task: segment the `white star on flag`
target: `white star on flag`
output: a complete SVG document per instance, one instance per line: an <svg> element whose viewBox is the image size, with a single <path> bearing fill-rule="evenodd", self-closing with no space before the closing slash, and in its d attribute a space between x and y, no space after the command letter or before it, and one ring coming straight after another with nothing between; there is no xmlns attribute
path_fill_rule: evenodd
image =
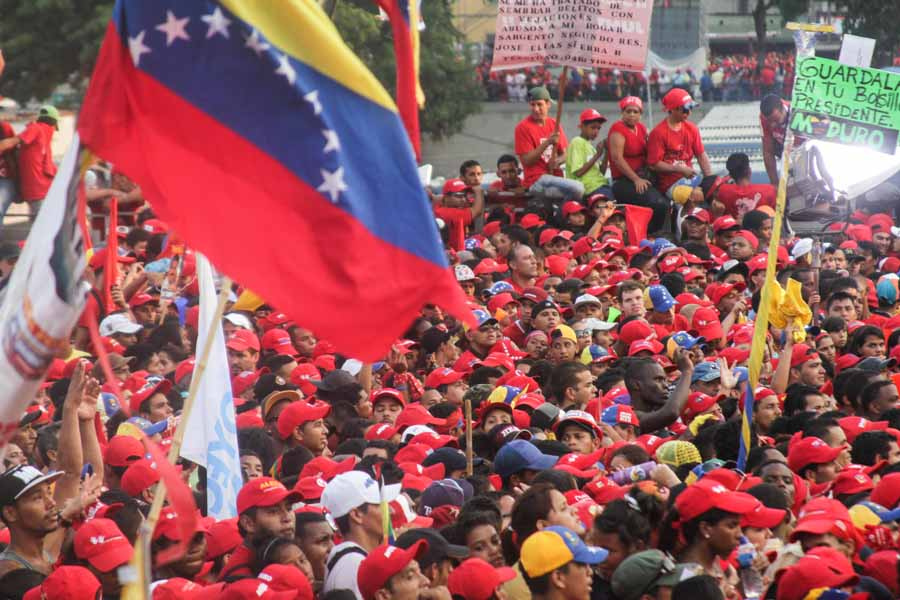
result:
<svg viewBox="0 0 900 600"><path fill-rule="evenodd" d="M225 17L220 8L217 6L213 13L201 17L202 20L208 24L209 28L206 36L207 40L217 34L221 34L224 38L229 38L229 34L227 28L231 21Z"/></svg>
<svg viewBox="0 0 900 600"><path fill-rule="evenodd" d="M151 52L150 48L146 46L143 42L145 31L141 30L136 37L129 37L129 50L135 67L138 66L142 54Z"/></svg>
<svg viewBox="0 0 900 600"><path fill-rule="evenodd" d="M169 46L177 39L190 40L190 38L186 31L186 27L189 21L188 17L180 19L176 18L172 11L167 10L166 22L156 26L156 30L160 31L166 34L166 45Z"/></svg>
<svg viewBox="0 0 900 600"><path fill-rule="evenodd" d="M271 47L268 43L260 39L258 31L254 29L246 40L245 47L246 47L252 50L259 56Z"/></svg>
<svg viewBox="0 0 900 600"><path fill-rule="evenodd" d="M347 190L348 188L343 179L343 167L340 167L335 171L331 173L323 169L319 169L323 178L323 182L316 190L330 195L332 203L337 203L340 193Z"/></svg>
<svg viewBox="0 0 900 600"><path fill-rule="evenodd" d="M310 103L313 107L314 113L315 115L319 115L322 111L322 106L318 99L318 92L319 91L315 90L304 95L304 99Z"/></svg>
<svg viewBox="0 0 900 600"><path fill-rule="evenodd" d="M285 76L289 83L293 85L296 80L296 70L292 67L286 54L281 54L278 60L279 65L275 72L278 74Z"/></svg>
<svg viewBox="0 0 900 600"><path fill-rule="evenodd" d="M322 135L323 134L326 140L326 144L323 153L327 153L331 151L340 151L340 141L335 131L327 129L322 131Z"/></svg>

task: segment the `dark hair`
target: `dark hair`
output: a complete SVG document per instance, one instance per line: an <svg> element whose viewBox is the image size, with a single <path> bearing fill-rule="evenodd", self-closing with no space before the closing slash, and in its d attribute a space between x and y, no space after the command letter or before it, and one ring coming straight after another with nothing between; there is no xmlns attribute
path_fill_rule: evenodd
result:
<svg viewBox="0 0 900 600"><path fill-rule="evenodd" d="M679 581L672 589L671 596L671 600L724 600L724 596L717 580L712 575L698 575Z"/></svg>
<svg viewBox="0 0 900 600"><path fill-rule="evenodd" d="M766 507L771 508L786 510L790 509L786 495L778 486L768 483L762 483L754 486L746 492L761 501ZM778 461L770 461L773 462L780 462Z"/></svg>
<svg viewBox="0 0 900 600"><path fill-rule="evenodd" d="M566 361L557 365L551 375L549 387L552 395L561 404L565 396L565 393L568 388L573 387L577 384L577 378L582 372L589 371L589 368L581 362L573 361Z"/></svg>
<svg viewBox="0 0 900 600"><path fill-rule="evenodd" d="M829 434L831 429L835 427L840 427L840 425L834 417L827 417L820 415L805 423L802 428L803 437L816 437L824 441Z"/></svg>
<svg viewBox="0 0 900 600"><path fill-rule="evenodd" d="M761 99L760 106L760 113L765 117L770 116L775 109L783 106L782 98L775 94L767 94Z"/></svg>
<svg viewBox="0 0 900 600"><path fill-rule="evenodd" d="M618 456L622 456L633 465L637 465L651 460L650 456L646 450L640 446L632 443L633 444L626 444L615 450L609 457L609 461Z"/></svg>
<svg viewBox="0 0 900 600"><path fill-rule="evenodd" d="M142 228L138 227L134 227L129 231L124 240L126 245L133 248L137 243L150 241L151 233Z"/></svg>
<svg viewBox="0 0 900 600"><path fill-rule="evenodd" d="M479 162L475 160L470 159L465 161L460 165L459 172L460 177L463 177L468 169L477 166L481 166Z"/></svg>
<svg viewBox="0 0 900 600"><path fill-rule="evenodd" d="M775 450L773 446L762 445L751 449L748 453L745 468L748 473L752 472L761 464L766 460L766 453L771 450Z"/></svg>
<svg viewBox="0 0 900 600"><path fill-rule="evenodd" d="M860 407L864 412L868 412L869 408L878 396L883 387L894 385L893 381L889 380L877 379L876 380L869 382L863 389L860 395Z"/></svg>
<svg viewBox="0 0 900 600"><path fill-rule="evenodd" d="M596 531L600 533L617 535L623 546L631 552L640 550L650 546L651 537L653 529L649 520L641 511L637 502L624 499L617 499L609 503L602 512L595 517L593 526Z"/></svg>
<svg viewBox="0 0 900 600"><path fill-rule="evenodd" d="M742 424L740 420L732 420L724 423L715 433L713 437L717 458L724 460L737 460L738 457L741 435L740 435ZM754 430L751 426L750 433L751 441L750 448L758 446L758 438Z"/></svg>
<svg viewBox="0 0 900 600"><path fill-rule="evenodd" d="M848 340L846 352L862 357L861 351L867 337L875 337L884 341L885 339L883 331L879 328L871 325L864 325L855 330Z"/></svg>
<svg viewBox="0 0 900 600"><path fill-rule="evenodd" d="M868 431L860 434L856 437L852 445L851 454L851 459L854 464L870 466L874 465L879 459L887 458L890 451L890 443L897 441L892 435L884 431Z"/></svg>
<svg viewBox="0 0 900 600"><path fill-rule="evenodd" d="M532 485L543 483L549 484L559 491L564 494L579 487L577 484L576 479L572 474L562 470L552 468L539 471L532 481Z"/></svg>
<svg viewBox="0 0 900 600"><path fill-rule="evenodd" d="M49 466L50 462L48 451L58 451L58 443L59 433L62 426L62 422L53 422L39 429L37 433L36 444L36 448L42 460L43 464Z"/></svg>
<svg viewBox="0 0 900 600"><path fill-rule="evenodd" d="M292 545L297 545L293 538L270 537L257 540L254 544L254 559L255 573L260 571L269 565L278 563L276 557L283 548Z"/></svg>
<svg viewBox="0 0 900 600"><path fill-rule="evenodd" d="M689 545L698 539L700 524L704 522L712 524L716 524L727 518L735 517L735 514L719 509L714 508L699 515L688 521L680 521L680 531ZM665 551L674 552L677 546L679 529L672 525L681 518L674 506L668 514L661 529L659 548Z"/></svg>
<svg viewBox="0 0 900 600"><path fill-rule="evenodd" d="M685 289L685 280L683 274L676 272L663 274L660 278L660 284L664 286L674 298L675 297L683 293Z"/></svg>
<svg viewBox="0 0 900 600"><path fill-rule="evenodd" d="M21 600L27 591L42 584L46 576L36 570L21 568L17 568L5 573L0 579L0 599L5 600Z"/></svg>
<svg viewBox="0 0 900 600"><path fill-rule="evenodd" d="M497 167L504 163L508 163L511 162L518 165L518 161L517 157L511 154L502 154L497 160Z"/></svg>
<svg viewBox="0 0 900 600"><path fill-rule="evenodd" d="M896 429L900 428L900 408L892 408L886 411L885 411L879 415L879 420L887 421L890 428Z"/></svg>
<svg viewBox="0 0 900 600"><path fill-rule="evenodd" d="M829 311L833 303L842 300L849 300L852 302L856 301L853 296L843 291L837 291L832 293L827 297L826 302L826 312ZM833 331L839 331L838 329Z"/></svg>
<svg viewBox="0 0 900 600"><path fill-rule="evenodd" d="M546 518L552 510L551 492L555 489L550 483L539 483L532 486L517 498L510 514L511 518L508 530L512 535L509 546L504 545L504 553L509 565L516 562L522 542L538 530L538 521Z"/></svg>
<svg viewBox="0 0 900 600"><path fill-rule="evenodd" d="M475 369L469 377L469 385L487 384L489 379L493 378L496 379L502 376L505 373L500 369L496 367L486 367L482 366Z"/></svg>
<svg viewBox="0 0 900 600"><path fill-rule="evenodd" d="M853 375L861 372L861 370L853 368L841 370L832 380L833 394L838 406L843 406L849 402L845 403L846 396L845 392L849 389L848 384Z"/></svg>
<svg viewBox="0 0 900 600"><path fill-rule="evenodd" d="M377 439L373 440L367 441L366 448L382 449L386 451L389 461L392 461L398 449L398 445L388 440Z"/></svg>
<svg viewBox="0 0 900 600"><path fill-rule="evenodd" d="M324 514L319 512L300 512L295 514L295 522L296 526L295 531L295 537L302 539L305 535L305 525L320 523L324 522L327 523L327 520Z"/></svg>
<svg viewBox="0 0 900 600"><path fill-rule="evenodd" d="M622 298L624 294L635 290L639 290L643 291L645 286L637 280L629 279L624 281L617 287L616 294L617 299L621 302Z"/></svg>
<svg viewBox="0 0 900 600"><path fill-rule="evenodd" d="M771 218L767 213L757 210L751 210L745 214L742 220L742 227L755 233L758 233L766 220Z"/></svg>
<svg viewBox="0 0 900 600"><path fill-rule="evenodd" d="M266 430L260 427L238 429L237 433L238 449L251 449L259 456L262 463L264 473L269 473L278 455L275 442Z"/></svg>
<svg viewBox="0 0 900 600"><path fill-rule="evenodd" d="M350 516L349 513L339 517L334 518L335 525L337 526L338 533L340 533L342 537L346 537L350 532ZM370 509L370 504L363 504L355 508L365 513Z"/></svg>
<svg viewBox="0 0 900 600"><path fill-rule="evenodd" d="M806 410L805 403L807 396L814 395L820 396L823 394L816 388L808 385L797 383L788 386L784 403L784 415L790 417L798 413Z"/></svg>
<svg viewBox="0 0 900 600"><path fill-rule="evenodd" d="M144 520L144 516L141 510L141 505L136 500L121 489L112 489L100 494L99 500L105 504L121 503L123 506L109 515L108 518L115 522L124 536L133 545L137 538L139 529Z"/></svg>
<svg viewBox="0 0 900 600"><path fill-rule="evenodd" d="M617 366L609 369L596 378L595 385L600 393L604 394L610 391L614 386L614 384L625 381L625 374L623 370Z"/></svg>
<svg viewBox="0 0 900 600"><path fill-rule="evenodd" d="M715 441L717 432L724 426L724 424L710 420L699 427L697 434L694 438L693 442L700 453L701 457L704 461L715 458L717 453Z"/></svg>
<svg viewBox="0 0 900 600"><path fill-rule="evenodd" d="M736 181L749 176L751 171L749 157L743 153L733 153L727 158L726 165L726 169L731 177Z"/></svg>
<svg viewBox="0 0 900 600"><path fill-rule="evenodd" d="M549 592L550 588L551 575L556 571L561 571L567 573L572 563L570 562L545 574L537 577L530 577L520 563L519 569L528 588L533 596L538 595L545 595Z"/></svg>

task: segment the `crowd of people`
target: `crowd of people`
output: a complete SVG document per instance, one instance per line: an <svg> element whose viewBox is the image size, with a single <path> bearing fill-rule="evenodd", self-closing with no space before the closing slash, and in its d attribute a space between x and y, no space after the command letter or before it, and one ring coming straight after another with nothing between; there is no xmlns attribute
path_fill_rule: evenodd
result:
<svg viewBox="0 0 900 600"><path fill-rule="evenodd" d="M625 97L606 141L596 139L606 117L592 108L581 113L579 135L570 141L549 115L551 93L539 85L528 91L530 111L515 129L515 153L498 158L499 181L483 190L481 165L469 160L432 200L455 278L470 302L472 326L429 305L379 362L362 364L303 326L303 315L290 315L235 286L223 317L243 482L232 519L207 516L206 471L179 458L180 475L192 488L202 517L188 534L174 505L164 507L151 537L152 598L379 600L553 600L884 599L900 597L900 409L896 382L900 373L900 233L891 214L857 212L849 226L836 228L814 262L812 239L784 239L777 249L777 282L765 279L774 203L773 186L752 186L746 154L728 158L728 178L713 175L698 130L689 120L695 100L682 88L662 95L666 117L648 131L639 97ZM66 356L56 359L5 450L0 478L0 597L37 600L118 598L162 473L139 438L170 445L194 378L199 312L195 262L189 249L178 261L167 229L133 182L107 165L90 170L89 198L121 197L135 204L134 216L123 217L121 245L94 251L86 275L93 289ZM763 101L761 115L773 153L789 108L778 98ZM0 275L7 278L19 255L17 243L0 244ZM764 286L771 289L764 340L753 335ZM47 106L37 120L51 136L58 116ZM89 334L91 321L98 322L107 371ZM759 378L751 388L748 364L754 351L762 358ZM109 252L116 252L118 277L107 274ZM365 298L354 298L347 310L365 310ZM35 142L21 135L8 152Z"/></svg>
<svg viewBox="0 0 900 600"><path fill-rule="evenodd" d="M793 86L794 52L767 52L761 65L756 55L738 53L728 54L710 54L707 67L697 74L689 67L670 70L652 68L647 77L644 73L602 68L590 69L570 68L566 89L566 99L578 101L618 101L627 96L647 97L648 91L652 100L658 100L674 87L686 89L705 102L731 102L760 100L764 95L774 93L790 98ZM526 68L491 72L491 61L489 56L476 66L476 78L483 85L487 101L527 102L527 89L538 86L546 86L555 94L559 77L546 67Z"/></svg>

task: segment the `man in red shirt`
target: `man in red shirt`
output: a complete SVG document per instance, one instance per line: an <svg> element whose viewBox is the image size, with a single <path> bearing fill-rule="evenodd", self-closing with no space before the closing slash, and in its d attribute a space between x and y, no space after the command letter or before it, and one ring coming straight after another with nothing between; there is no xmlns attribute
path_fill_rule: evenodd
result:
<svg viewBox="0 0 900 600"><path fill-rule="evenodd" d="M531 114L518 123L515 129L515 150L524 168L524 186L530 189L533 193L546 195L546 197L579 200L584 194L585 190L580 182L564 178L561 166L565 164L566 156L567 139L561 125L558 129L556 121L548 116L551 100L550 95L546 88L542 86L533 88L528 93Z"/></svg>
<svg viewBox="0 0 900 600"><path fill-rule="evenodd" d="M763 161L771 184L776 187L779 179L778 168L778 160L782 157L790 112L790 103L775 94L770 94L762 98L760 105L760 123L762 134ZM805 142L805 138L795 135L794 148Z"/></svg>
<svg viewBox="0 0 900 600"><path fill-rule="evenodd" d="M693 159L696 158L704 176L712 175L712 168L702 142L698 128L688 120L692 110L696 104L687 92L679 88L674 88L663 97L663 104L669 115L649 133L647 163L657 174L657 189L671 199L674 188L681 185L699 188L701 178L693 168Z"/></svg>
<svg viewBox="0 0 900 600"><path fill-rule="evenodd" d="M52 159L51 142L54 131L58 129L59 112L53 105L45 105L40 108L37 120L27 125L20 135L0 140L0 154L12 148L19 147L18 161L19 185L22 199L29 202L31 214L36 215L58 169Z"/></svg>
<svg viewBox="0 0 900 600"><path fill-rule="evenodd" d="M717 216L724 214L734 217L740 223L745 214L762 206L767 206L775 208L775 201L776 191L774 186L769 184L751 184L752 175L749 158L745 153L734 153L727 158L726 167L731 179L718 186L712 204L713 213Z"/></svg>

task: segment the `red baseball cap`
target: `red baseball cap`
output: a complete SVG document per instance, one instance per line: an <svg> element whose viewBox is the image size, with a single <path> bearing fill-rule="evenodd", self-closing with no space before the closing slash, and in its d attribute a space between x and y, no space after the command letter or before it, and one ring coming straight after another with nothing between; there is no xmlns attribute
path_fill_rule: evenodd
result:
<svg viewBox="0 0 900 600"><path fill-rule="evenodd" d="M176 367L174 376L174 380L176 384L182 381L182 380L193 372L195 365L195 359L191 357L180 362Z"/></svg>
<svg viewBox="0 0 900 600"><path fill-rule="evenodd" d="M696 207L689 212L685 215L684 219L690 218L694 219L706 224L709 224L711 220L711 217L708 211L702 208Z"/></svg>
<svg viewBox="0 0 900 600"><path fill-rule="evenodd" d="M388 423L379 423L381 424L376 424L368 428L365 434L364 439L368 441L377 440L389 440L399 433L398 428Z"/></svg>
<svg viewBox="0 0 900 600"><path fill-rule="evenodd" d="M509 567L494 567L483 559L474 557L465 560L451 572L448 581L448 587L451 595L463 597L467 600L489 600L495 597L497 587L516 578L516 571Z"/></svg>
<svg viewBox="0 0 900 600"><path fill-rule="evenodd" d="M443 385L448 385L456 382L463 378L464 374L449 368L444 367L433 370L426 378L424 384L426 389L433 389Z"/></svg>
<svg viewBox="0 0 900 600"><path fill-rule="evenodd" d="M252 349L259 353L260 349L260 342L257 336L253 333L245 329L236 329L226 341L226 347L236 351L241 352Z"/></svg>
<svg viewBox="0 0 900 600"><path fill-rule="evenodd" d="M110 466L117 467L127 467L144 457L145 451L143 444L137 439L131 436L123 435L116 435L110 439L103 456L104 463Z"/></svg>
<svg viewBox="0 0 900 600"><path fill-rule="evenodd" d="M546 225L546 221L542 220L538 214L532 213L527 214L523 215L519 223L523 228L528 229L535 227Z"/></svg>
<svg viewBox="0 0 900 600"><path fill-rule="evenodd" d="M664 350L663 344L654 339L647 340L643 339L641 340L636 340L629 345L628 354L629 357L634 356L643 351L648 351L653 355L658 354Z"/></svg>
<svg viewBox="0 0 900 600"><path fill-rule="evenodd" d="M747 287L741 282L731 284L715 282L708 285L705 290L705 294L715 306L726 296L733 291L737 291L740 292Z"/></svg>
<svg viewBox="0 0 900 600"><path fill-rule="evenodd" d="M24 595L23 600L35 600L63 598L92 599L97 598L103 590L99 581L90 570L84 567L67 565L55 567L41 584L27 591Z"/></svg>
<svg viewBox="0 0 900 600"><path fill-rule="evenodd" d="M172 506L166 506L161 511L157 522L152 534L152 539L156 540L163 536L172 541L182 541L182 536L179 524L179 515ZM206 533L207 529L201 516L198 509L196 512L196 527L194 533L202 532Z"/></svg>
<svg viewBox="0 0 900 600"><path fill-rule="evenodd" d="M606 117L596 110L591 108L583 110L580 116L580 123L582 124L586 122L600 120L602 123L607 121Z"/></svg>
<svg viewBox="0 0 900 600"><path fill-rule="evenodd" d="M218 521L211 525L206 535L207 545L205 560L213 560L227 553L231 552L241 544L243 540L238 528L238 516L230 519L226 519Z"/></svg>
<svg viewBox="0 0 900 600"><path fill-rule="evenodd" d="M466 184L462 179L458 178L452 178L445 181L442 190L442 194L456 194L465 192L468 188Z"/></svg>
<svg viewBox="0 0 900 600"><path fill-rule="evenodd" d="M130 561L134 552L133 548L114 521L104 518L95 518L84 523L75 534L74 541L75 554L79 559L88 561L91 566L101 572L106 573Z"/></svg>
<svg viewBox="0 0 900 600"><path fill-rule="evenodd" d="M173 577L155 583L152 589L151 600L182 600L183 598L190 597L199 591L203 589L202 586L187 579L179 577Z"/></svg>
<svg viewBox="0 0 900 600"><path fill-rule="evenodd" d="M841 453L844 450L844 446L833 448L817 437L811 436L799 440L790 444L788 452L788 465L791 470L798 474L804 467L811 465L824 464L834 461Z"/></svg>
<svg viewBox="0 0 900 600"><path fill-rule="evenodd" d="M869 576L874 578L887 587L895 597L900 596L900 578L898 578L898 562L900 562L900 553L896 550L885 550L872 553L865 561L864 573Z"/></svg>
<svg viewBox="0 0 900 600"><path fill-rule="evenodd" d="M265 317L258 320L258 324L265 333L274 327L278 327L294 323L292 319L282 312L271 312Z"/></svg>
<svg viewBox="0 0 900 600"><path fill-rule="evenodd" d="M423 556L428 551L428 542L420 539L407 549L385 544L374 549L363 559L358 568L357 579L358 587L363 600L374 600L377 591L383 588L390 579L402 571L410 562Z"/></svg>
<svg viewBox="0 0 900 600"><path fill-rule="evenodd" d="M890 473L881 478L881 479L875 487L870 496L871 501L893 510L900 502L900 473Z"/></svg>
<svg viewBox="0 0 900 600"><path fill-rule="evenodd" d="M322 419L330 413L332 407L326 403L312 404L304 400L289 403L280 414L277 421L277 427L279 435L283 440L287 440L296 428L308 422L314 421Z"/></svg>
<svg viewBox="0 0 900 600"><path fill-rule="evenodd" d="M237 507L239 515L254 507L267 506L273 506L286 500L292 503L298 502L302 499L299 493L288 489L278 480L268 477L259 477L248 482L242 487L237 496Z"/></svg>
<svg viewBox="0 0 900 600"><path fill-rule="evenodd" d="M294 600L298 597L296 590L286 591L277 591L270 587L266 582L256 578L248 578L239 580L224 586L219 596L219 600L246 600L250 599L267 600Z"/></svg>
<svg viewBox="0 0 900 600"><path fill-rule="evenodd" d="M852 564L845 555L832 548L823 546L811 549L793 565L787 568L778 580L776 600L803 600L810 590L817 588L836 588L852 585L859 581L859 577L854 571Z"/></svg>
<svg viewBox="0 0 900 600"><path fill-rule="evenodd" d="M292 384L297 385L306 396L311 396L315 395L317 388L314 382L321 382L322 380L320 371L313 363L301 363L290 373L290 380Z"/></svg>
<svg viewBox="0 0 900 600"><path fill-rule="evenodd" d="M269 351L281 355L295 356L299 355L292 343L290 335L283 329L274 328L269 330L265 333L260 341L260 345L263 350Z"/></svg>
<svg viewBox="0 0 900 600"><path fill-rule="evenodd" d="M273 590L280 592L295 592L297 600L313 600L314 596L313 590L310 582L306 575L296 566L291 564L276 564L267 565L258 575L258 579L266 583Z"/></svg>
<svg viewBox="0 0 900 600"><path fill-rule="evenodd" d="M157 483L160 479L160 474L157 468L155 461L147 458L141 458L131 463L122 475L120 487L131 496L135 497L141 494L144 490Z"/></svg>
<svg viewBox="0 0 900 600"><path fill-rule="evenodd" d="M140 405L146 400L155 394L159 393L165 395L172 389L172 383L167 379L154 379L149 382L143 382L140 388L134 391L129 401L129 406L132 413L136 414L140 412Z"/></svg>
<svg viewBox="0 0 900 600"><path fill-rule="evenodd" d="M797 344L792 347L790 362L791 368L795 368L799 367L804 363L818 358L818 355L815 349L806 344Z"/></svg>
<svg viewBox="0 0 900 600"><path fill-rule="evenodd" d="M244 371L234 376L231 381L232 391L235 396L239 396L249 388L254 385L261 375L254 371Z"/></svg>
<svg viewBox="0 0 900 600"><path fill-rule="evenodd" d="M444 424L446 420L434 416L422 405L418 403L414 403L404 408L397 417L394 425L398 430L402 430L407 427L415 425L422 425L435 426Z"/></svg>
<svg viewBox="0 0 900 600"><path fill-rule="evenodd" d="M130 298L128 302L129 307L133 308L141 306L150 303L158 303L158 298L146 293L137 293Z"/></svg>
<svg viewBox="0 0 900 600"><path fill-rule="evenodd" d="M326 481L330 481L334 477L339 474L352 470L357 461L357 457L352 455L342 461L336 461L324 456L319 456L314 458L304 465L299 475L301 478L321 475Z"/></svg>
<svg viewBox="0 0 900 600"><path fill-rule="evenodd" d="M635 319L624 324L620 329L618 335L619 340L627 346L636 341L656 338L655 332L651 325L642 319Z"/></svg>
<svg viewBox="0 0 900 600"><path fill-rule="evenodd" d="M752 512L756 509L759 500L747 493L730 491L718 481L703 478L686 488L675 500L675 506L682 522L689 521L714 508L742 516Z"/></svg>
<svg viewBox="0 0 900 600"><path fill-rule="evenodd" d="M773 529L784 521L787 511L783 509L768 508L762 502L758 502L757 506L750 512L743 515L740 523L742 527L750 527L762 529Z"/></svg>
<svg viewBox="0 0 900 600"><path fill-rule="evenodd" d="M725 335L720 321L718 312L715 309L707 307L700 307L694 312L691 322L691 327L692 331L696 331L698 335L704 337L707 341L711 341L723 338Z"/></svg>
<svg viewBox="0 0 900 600"><path fill-rule="evenodd" d="M725 215L720 217L713 222L713 230L716 235L723 231L736 230L740 229L740 226L736 220L729 215Z"/></svg>
<svg viewBox="0 0 900 600"><path fill-rule="evenodd" d="M573 214L586 211L587 207L576 201L572 200L567 202L563 204L561 209L563 217Z"/></svg>
<svg viewBox="0 0 900 600"><path fill-rule="evenodd" d="M751 232L743 229L736 232L735 237L741 237L750 243L754 250L758 249L759 245L759 241L757 237Z"/></svg>
<svg viewBox="0 0 900 600"><path fill-rule="evenodd" d="M835 361L835 374L836 374L843 370L854 367L857 364L862 360L859 356L850 353L846 353L839 356Z"/></svg>
<svg viewBox="0 0 900 600"><path fill-rule="evenodd" d="M844 432L848 442L852 444L859 434L869 431L883 431L889 427L888 421L871 421L862 417L850 416L838 419L838 423Z"/></svg>
<svg viewBox="0 0 900 600"><path fill-rule="evenodd" d="M106 264L106 259L108 252L108 248L105 247L93 252L89 261L89 267L95 270L104 269ZM135 262L137 258L121 255L117 255L117 262L121 264L130 264Z"/></svg>
<svg viewBox="0 0 900 600"><path fill-rule="evenodd" d="M671 111L677 108L685 108L690 110L697 104L688 92L683 89L677 87L672 89L662 98L662 104L667 111Z"/></svg>
<svg viewBox="0 0 900 600"><path fill-rule="evenodd" d="M682 411L681 416L685 424L689 424L695 417L703 413L716 405L717 401L716 397L705 394L701 392L692 392L689 396Z"/></svg>
<svg viewBox="0 0 900 600"><path fill-rule="evenodd" d="M874 484L870 476L860 469L850 469L846 468L839 472L833 483L831 490L834 495L849 495L871 490L874 488Z"/></svg>

